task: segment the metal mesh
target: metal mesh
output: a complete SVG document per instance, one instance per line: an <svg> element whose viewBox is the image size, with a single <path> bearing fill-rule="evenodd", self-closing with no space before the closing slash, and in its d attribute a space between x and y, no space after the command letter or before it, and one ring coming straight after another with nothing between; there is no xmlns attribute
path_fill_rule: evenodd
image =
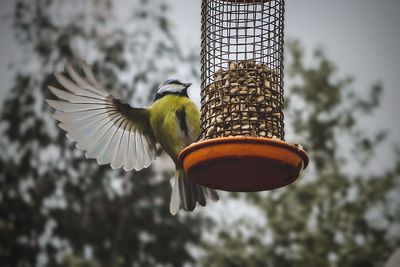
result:
<svg viewBox="0 0 400 267"><path fill-rule="evenodd" d="M283 105L283 42L284 0L202 0L202 40L201 63L201 140L230 136L249 136L275 138L284 140Z"/></svg>

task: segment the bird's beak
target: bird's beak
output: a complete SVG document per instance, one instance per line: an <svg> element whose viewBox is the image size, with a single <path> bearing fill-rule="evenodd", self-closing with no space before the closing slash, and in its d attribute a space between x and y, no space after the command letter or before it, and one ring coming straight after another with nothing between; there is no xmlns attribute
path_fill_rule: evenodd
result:
<svg viewBox="0 0 400 267"><path fill-rule="evenodd" d="M186 89L190 87L192 83L184 83L184 85L186 88Z"/></svg>

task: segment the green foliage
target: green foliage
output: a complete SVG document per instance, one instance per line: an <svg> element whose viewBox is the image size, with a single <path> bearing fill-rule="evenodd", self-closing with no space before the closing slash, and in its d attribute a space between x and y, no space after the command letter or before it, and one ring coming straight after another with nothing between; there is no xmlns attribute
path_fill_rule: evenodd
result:
<svg viewBox="0 0 400 267"><path fill-rule="evenodd" d="M146 104L151 100L155 83L178 72L177 66L186 71L186 78L199 76L196 68L197 56L183 55L171 31L167 15L168 7L161 1L137 0L131 17L126 21L120 21L113 14L113 1L107 0L72 2L77 5L71 9L70 1L40 1L20 0L15 3L13 23L23 63L17 64L13 86L2 107L0 118L0 266L63 266L67 267L134 266L173 266L192 265L195 260L187 248L201 242L202 233L211 231L211 226L220 223L206 220L201 215L172 217L167 210L170 191L167 174L151 169L127 173L112 170L107 166L99 167L95 161L85 159L82 153L69 142L50 116L51 110L43 101L50 94L43 85L54 82L51 72L61 66L63 58L84 58L93 64L103 84L123 98ZM288 77L291 85L286 96L286 113L289 128L310 154L311 164L304 177L291 186L266 193L246 194L246 203L259 211L263 223L255 225L244 218L231 228L218 229L214 241L203 241L203 256L200 266L281 266L332 266L353 267L380 266L399 243L400 206L398 200L400 161L393 162L393 168L376 175L369 174L368 166L379 144L385 141L386 131L371 132L364 129L358 124L359 118L370 115L378 106L383 87L378 83L360 95L353 87L353 78L339 77L332 62L319 49L314 55L314 66L304 65L303 51L297 42L289 44Z"/></svg>
<svg viewBox="0 0 400 267"><path fill-rule="evenodd" d="M99 167L94 160L86 160L81 152L65 137L65 133L56 126L56 121L49 116L53 112L44 102L45 98L51 97L45 85L54 82L51 72L63 63L63 58L83 58L94 64L95 70L106 86L126 99L131 99L135 89L142 90L141 95L151 99L155 83L177 71L176 66L186 66L190 75L193 57L185 58L170 33L165 4L158 2L140 1L140 9L144 17L131 16L125 25L114 21L112 2L107 0L74 2L77 6L72 9L69 1L16 1L14 20L15 36L18 42L17 50L32 51L22 55L24 63L17 66L14 84L2 107L0 118L0 147L2 151L0 161L0 266L154 266L158 264L176 266L194 260L185 245L199 242L202 218L174 217L169 214L169 199L170 195L169 174L156 172L151 168L136 172L113 171L107 166ZM158 58L144 56L145 52L150 55L158 52ZM150 24L155 16L161 23ZM121 75L133 78L128 80L121 79ZM161 62L155 67L155 60ZM152 73L157 77L148 77Z"/></svg>

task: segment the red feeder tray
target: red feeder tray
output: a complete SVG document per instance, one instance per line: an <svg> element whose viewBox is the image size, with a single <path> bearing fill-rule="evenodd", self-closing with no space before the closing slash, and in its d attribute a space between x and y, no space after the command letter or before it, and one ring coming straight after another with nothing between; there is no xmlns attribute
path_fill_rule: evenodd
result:
<svg viewBox="0 0 400 267"><path fill-rule="evenodd" d="M187 175L197 183L204 186L225 191L240 192L248 192L270 190L288 185L297 179L301 171L307 167L309 161L306 153L301 147L292 145L277 139L250 137L223 137L197 142L192 144L184 149L179 156L180 161Z"/></svg>

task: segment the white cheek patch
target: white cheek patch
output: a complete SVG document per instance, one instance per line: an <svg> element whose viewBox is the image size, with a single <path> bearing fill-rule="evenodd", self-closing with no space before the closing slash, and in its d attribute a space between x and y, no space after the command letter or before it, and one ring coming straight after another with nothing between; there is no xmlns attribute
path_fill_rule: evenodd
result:
<svg viewBox="0 0 400 267"><path fill-rule="evenodd" d="M185 86L178 84L166 84L168 85L164 85L159 88L157 93L159 94L168 93L166 92L174 93L178 93L185 89Z"/></svg>

